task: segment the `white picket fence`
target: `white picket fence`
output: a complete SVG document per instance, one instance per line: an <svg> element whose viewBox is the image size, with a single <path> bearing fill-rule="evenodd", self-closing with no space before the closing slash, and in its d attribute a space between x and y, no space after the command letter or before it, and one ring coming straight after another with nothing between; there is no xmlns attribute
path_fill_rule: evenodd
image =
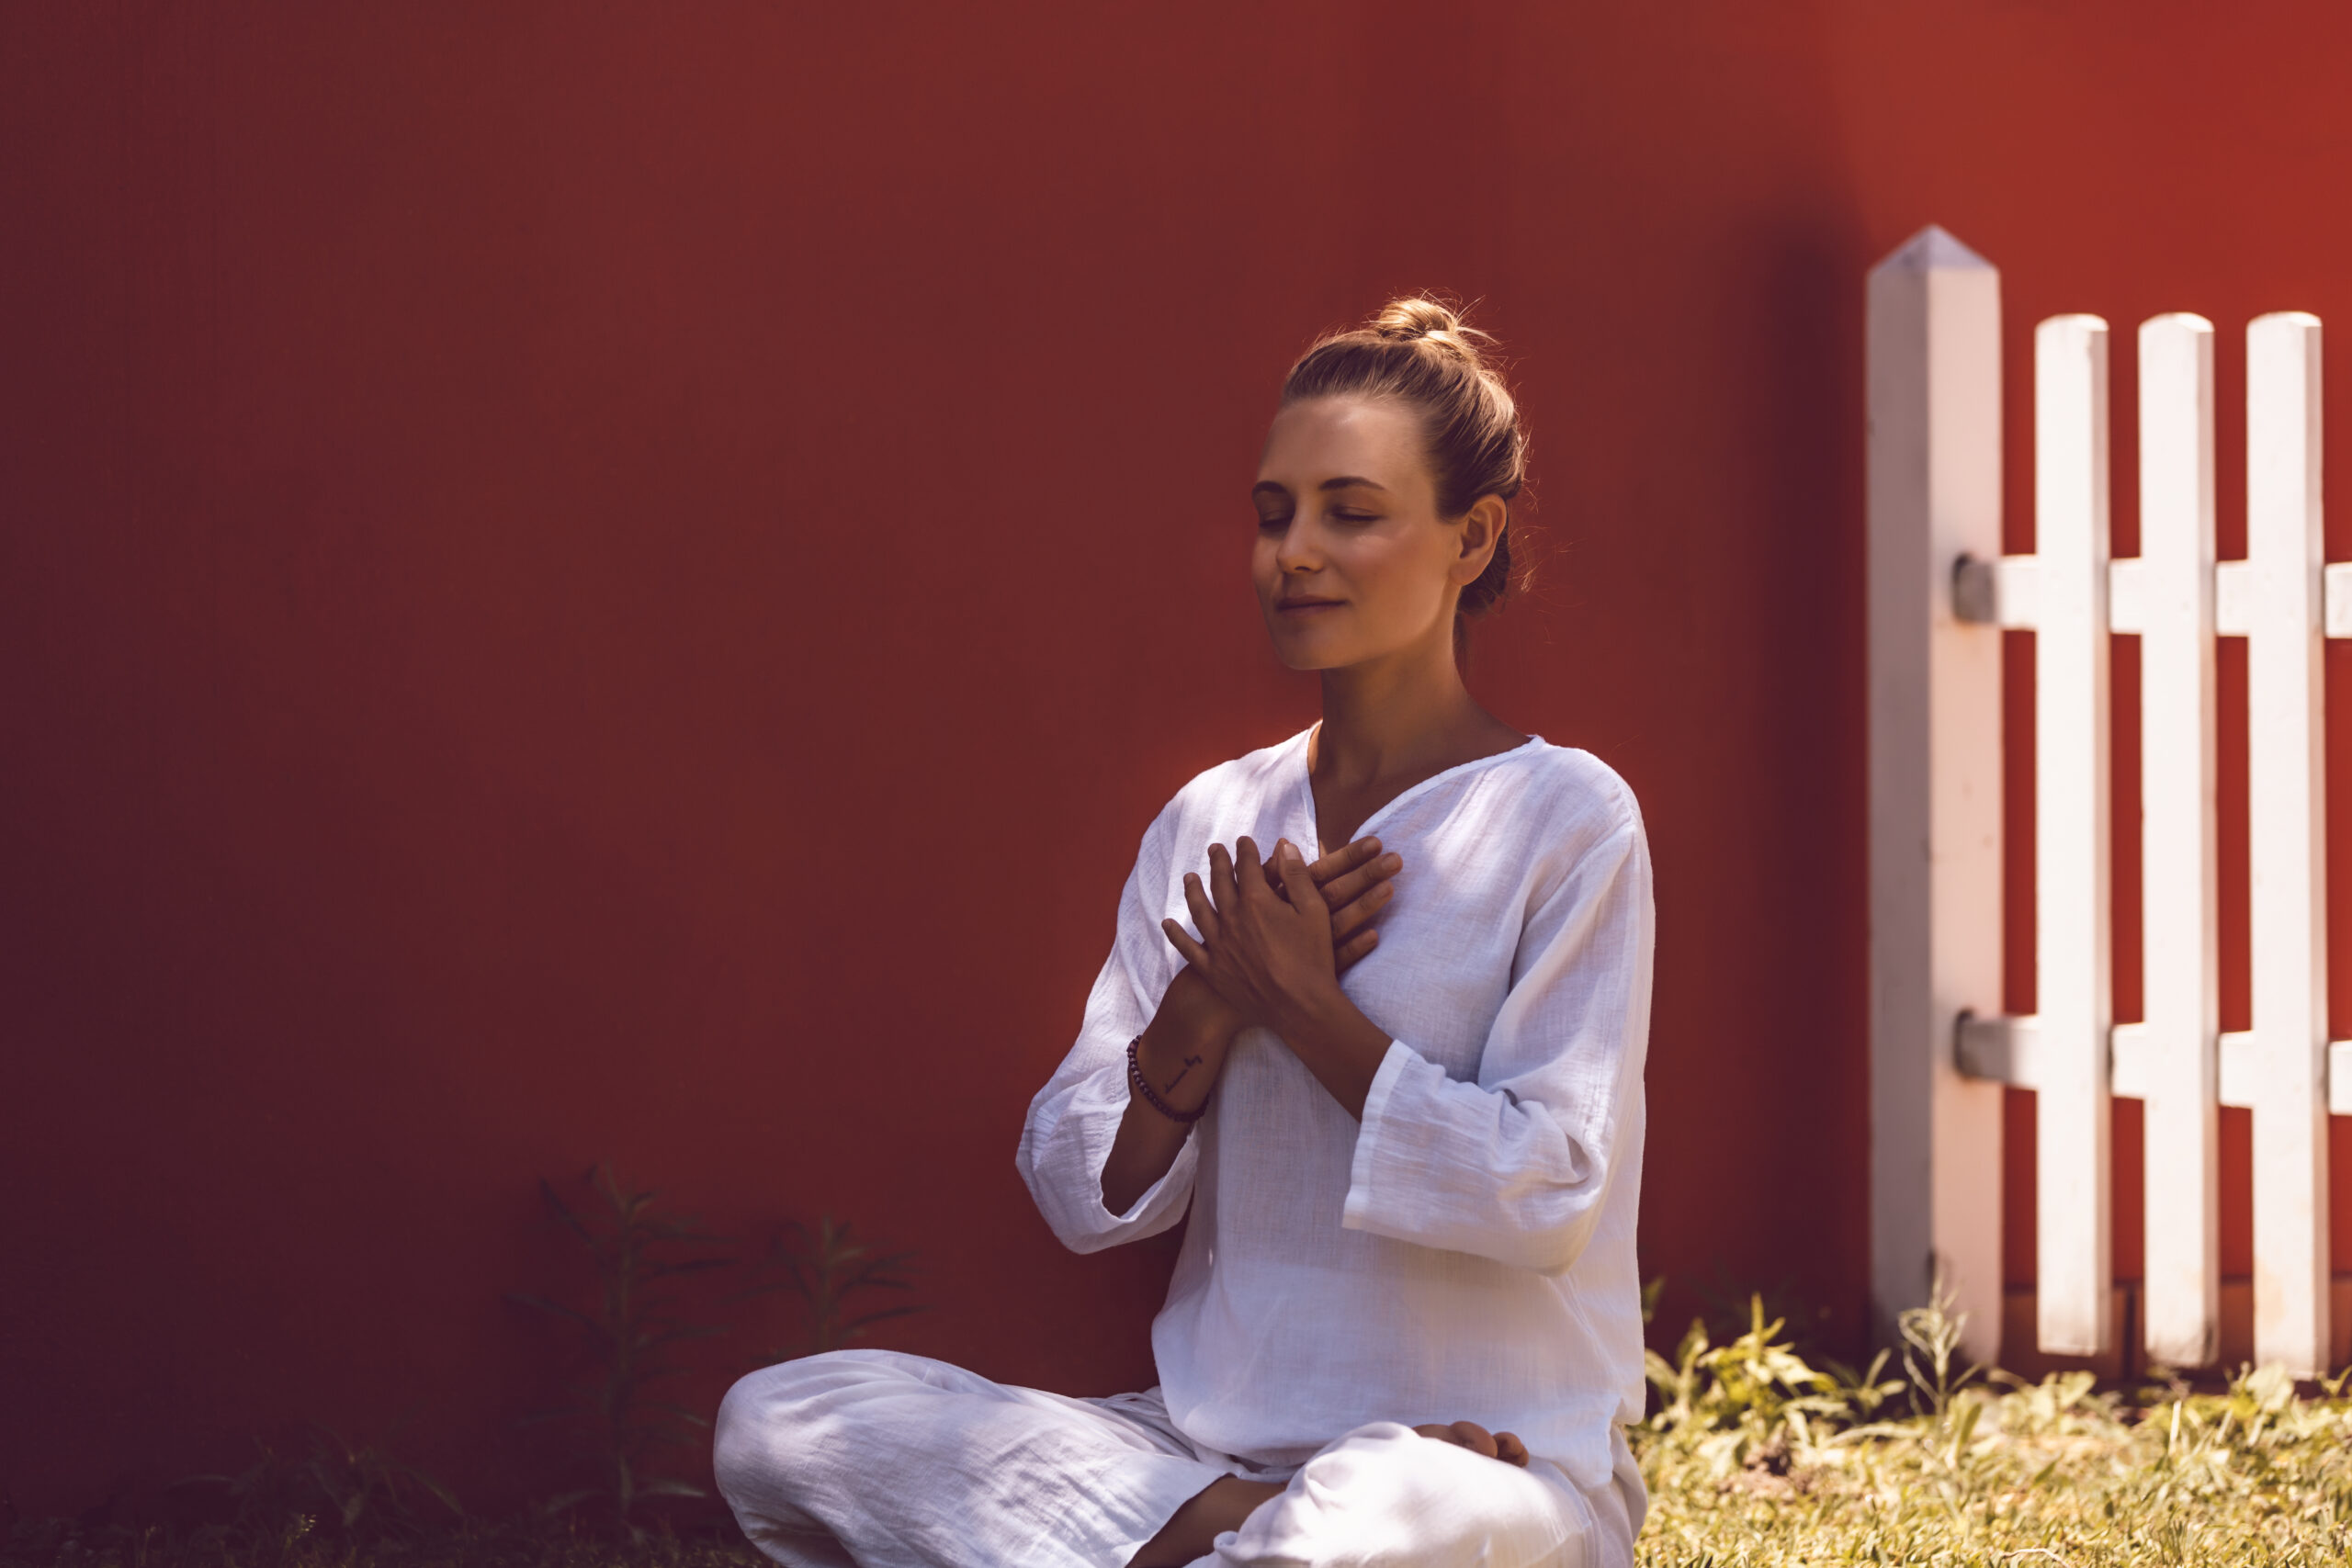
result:
<svg viewBox="0 0 2352 1568"><path fill-rule="evenodd" d="M2109 326L2094 315L2054 316L2036 328L2034 373L2035 555L2003 558L1999 274L1941 229L1928 228L1872 270L1868 308L1872 1298L1883 1334L1943 1275L1969 1314L1969 1351L1995 1355L2001 1319L2001 1084L2036 1090L2037 1346L2049 1354L2103 1355L2118 1348L2110 1258L2110 1097L2145 1101L2144 1353L2171 1366L2211 1365L2220 1342L2218 1105L2251 1107L2254 1136L2254 1350L2304 1375L2327 1371L2331 1348L2327 1115L2352 1114L2352 1042L2327 1041L2322 637L2352 635L2352 565L2323 565L2321 495L2321 322L2299 311L2264 315L2246 326L2247 560L2215 559L2213 325L2192 314L2155 316L2137 331L2142 555L2110 558L2109 502ZM2215 637L2247 637L2253 1031L2218 1030ZM2002 1017L2001 627L2035 632L2036 1011ZM2110 1004L2109 633L2141 637L2144 1021L2117 1023Z"/></svg>

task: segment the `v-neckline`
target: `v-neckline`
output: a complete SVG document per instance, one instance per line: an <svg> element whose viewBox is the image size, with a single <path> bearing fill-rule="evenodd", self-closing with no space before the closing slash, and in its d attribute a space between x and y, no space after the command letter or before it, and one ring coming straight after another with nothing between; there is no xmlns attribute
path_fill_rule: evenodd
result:
<svg viewBox="0 0 2352 1568"><path fill-rule="evenodd" d="M1472 772L1526 753L1545 744L1542 736L1531 733L1519 746L1449 766L1408 786L1372 811L1353 831L1349 843L1363 839L1385 817L1438 784ZM1322 725L1319 719L1298 738L1296 749L1300 806L1307 826L1307 841L1315 848L1315 859L1329 852L1321 840L1319 815L1314 795L1310 760L1314 739Z"/></svg>

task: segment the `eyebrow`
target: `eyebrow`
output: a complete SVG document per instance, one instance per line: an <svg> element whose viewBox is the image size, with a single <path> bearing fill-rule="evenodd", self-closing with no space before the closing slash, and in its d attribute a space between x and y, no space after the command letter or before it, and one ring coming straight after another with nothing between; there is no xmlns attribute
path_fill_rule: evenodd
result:
<svg viewBox="0 0 2352 1568"><path fill-rule="evenodd" d="M1358 476L1340 476L1323 481L1316 488L1325 492L1351 488L1367 488L1386 493L1385 487L1368 478ZM1266 492L1285 496L1291 493L1286 486L1272 480L1263 480L1252 487L1252 496Z"/></svg>

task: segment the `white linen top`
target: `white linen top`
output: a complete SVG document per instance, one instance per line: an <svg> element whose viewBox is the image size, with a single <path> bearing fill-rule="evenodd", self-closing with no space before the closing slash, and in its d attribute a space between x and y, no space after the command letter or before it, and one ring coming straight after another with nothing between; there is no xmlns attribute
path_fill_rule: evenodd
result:
<svg viewBox="0 0 2352 1568"><path fill-rule="evenodd" d="M1092 989L1078 1041L1029 1110L1016 1162L1045 1218L1068 1247L1086 1253L1168 1229L1191 1207L1191 1220L1152 1337L1167 1409L1181 1431L1211 1450L1268 1464L1296 1465L1362 1424L1469 1421L1519 1436L1589 1491L1611 1480L1614 1424L1640 1418L1644 1387L1635 1239L1653 941L1651 867L1638 807L1622 779L1592 755L1541 739L1447 770L1402 793L1363 824L1404 861L1375 951L1341 977L1342 989L1392 1039L1357 1122L1270 1030L1246 1029L1236 1041L1208 1111L1166 1175L1121 1215L1105 1208L1100 1178L1129 1098L1125 1055L1183 963L1159 926L1164 915L1190 923L1181 877L1207 868L1206 847L1250 835L1265 853L1283 837L1312 855L1319 844L1306 761L1310 730L1202 773L1183 787L1148 829L1123 895L1114 948Z"/></svg>

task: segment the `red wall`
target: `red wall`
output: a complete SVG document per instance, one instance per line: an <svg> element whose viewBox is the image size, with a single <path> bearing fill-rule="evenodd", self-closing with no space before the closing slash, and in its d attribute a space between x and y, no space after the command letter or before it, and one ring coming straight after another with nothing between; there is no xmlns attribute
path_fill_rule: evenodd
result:
<svg viewBox="0 0 2352 1568"><path fill-rule="evenodd" d="M499 1292L556 1277L532 1184L608 1156L728 1230L830 1210L922 1251L932 1311L888 1337L1009 1379L1094 1392L1144 1382L1165 1246L1080 1260L1053 1244L1011 1168L1022 1109L1071 1036L1136 835L1190 772L1304 725L1315 694L1270 662L1244 581L1248 483L1275 377L1306 335L1424 284L1462 291L1521 360L1546 542L1542 589L1479 639L1474 683L1509 720L1606 756L1644 800L1662 906L1643 1251L1679 1321L1708 1281L1781 1283L1850 1334L1866 1283L1860 282L1868 264L1936 220L2004 265L2017 394L2031 321L2057 309L2212 315L2228 397L2248 314L2300 306L2352 327L2342 7L2004 0L1972 6L1689 4L1113 7L789 6L10 5L0 17L0 1475L28 1509L59 1508L232 1460L247 1434L300 1416L373 1433L408 1409L408 1449L480 1497L543 1481L505 1421L540 1397L550 1357ZM2120 421L2118 542L2129 545L2129 421ZM2244 907L2225 929L2244 1020Z"/></svg>

